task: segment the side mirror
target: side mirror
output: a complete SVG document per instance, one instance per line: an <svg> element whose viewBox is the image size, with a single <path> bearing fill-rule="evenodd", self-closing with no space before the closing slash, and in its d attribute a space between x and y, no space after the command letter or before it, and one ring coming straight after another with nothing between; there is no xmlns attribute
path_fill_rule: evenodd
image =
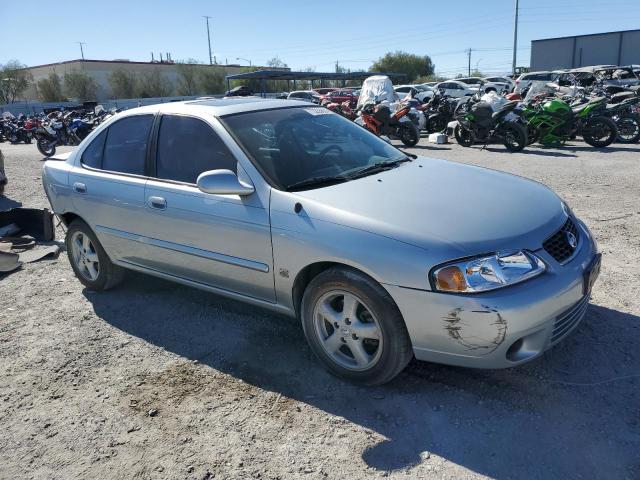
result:
<svg viewBox="0 0 640 480"><path fill-rule="evenodd" d="M202 192L206 193L224 195L235 195L244 196L252 194L255 190L253 186L244 182L240 181L236 174L230 170L222 169L203 172L197 177L197 186Z"/></svg>

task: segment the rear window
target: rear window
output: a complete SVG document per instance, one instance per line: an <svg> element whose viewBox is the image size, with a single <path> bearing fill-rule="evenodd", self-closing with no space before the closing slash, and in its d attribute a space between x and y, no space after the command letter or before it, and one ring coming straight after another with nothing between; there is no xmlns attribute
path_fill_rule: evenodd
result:
<svg viewBox="0 0 640 480"><path fill-rule="evenodd" d="M145 161L149 136L154 119L153 115L139 115L124 118L109 126L104 149L102 168L109 171L140 175L144 175L145 167Z"/></svg>

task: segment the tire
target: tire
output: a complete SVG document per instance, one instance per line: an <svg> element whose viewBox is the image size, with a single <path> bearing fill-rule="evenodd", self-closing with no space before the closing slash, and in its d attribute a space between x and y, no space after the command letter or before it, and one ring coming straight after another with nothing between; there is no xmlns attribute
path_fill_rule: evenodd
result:
<svg viewBox="0 0 640 480"><path fill-rule="evenodd" d="M83 285L95 291L101 291L111 289L122 281L124 274L124 269L112 263L94 233L84 221L77 219L70 224L66 234L65 243L69 261L75 274Z"/></svg>
<svg viewBox="0 0 640 480"><path fill-rule="evenodd" d="M536 127L534 127L531 125L527 125L527 133L528 145L530 145L539 142L540 132Z"/></svg>
<svg viewBox="0 0 640 480"><path fill-rule="evenodd" d="M508 151L515 153L521 151L528 145L527 140L527 133L524 127L516 123L507 123L502 127L503 143Z"/></svg>
<svg viewBox="0 0 640 480"><path fill-rule="evenodd" d="M618 131L617 142L626 144L637 143L640 139L640 115L627 115L620 116L616 123Z"/></svg>
<svg viewBox="0 0 640 480"><path fill-rule="evenodd" d="M304 293L301 306L301 320L305 336L313 352L324 366L333 374L340 378L355 384L373 386L389 382L404 369L413 356L411 342L402 315L390 295L376 282L369 277L353 269L335 267L322 272L311 281ZM350 305L351 319L345 315L345 300Z"/></svg>
<svg viewBox="0 0 640 480"><path fill-rule="evenodd" d="M413 124L407 124L409 123L398 126L398 136L404 145L408 147L414 147L418 142L420 137L418 128Z"/></svg>
<svg viewBox="0 0 640 480"><path fill-rule="evenodd" d="M615 122L607 117L600 116L590 119L583 129L582 135L585 142L590 145L597 148L602 148L611 144L617 138L617 128Z"/></svg>
<svg viewBox="0 0 640 480"><path fill-rule="evenodd" d="M458 144L464 147L471 147L475 142L475 137L474 132L465 128L459 124L457 124L454 130L454 135Z"/></svg>
<svg viewBox="0 0 640 480"><path fill-rule="evenodd" d="M43 138L38 138L37 143L37 148L40 153L46 157L54 156L56 152L56 145L50 145L50 142Z"/></svg>
<svg viewBox="0 0 640 480"><path fill-rule="evenodd" d="M429 119L428 118L426 129L428 133L443 132L447 127L447 123L446 118L442 115L437 115Z"/></svg>

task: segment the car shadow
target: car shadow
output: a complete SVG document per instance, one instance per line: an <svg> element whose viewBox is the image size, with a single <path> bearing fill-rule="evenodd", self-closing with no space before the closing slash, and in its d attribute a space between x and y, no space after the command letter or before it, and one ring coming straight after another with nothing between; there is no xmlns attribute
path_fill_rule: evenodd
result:
<svg viewBox="0 0 640 480"><path fill-rule="evenodd" d="M297 320L211 294L132 272L120 288L107 292L83 291L98 316L116 328L185 358L199 362L255 386L307 404L381 435L386 439L367 449L349 445L371 467L384 472L408 469L434 454L472 471L494 478L622 478L632 470L639 436L634 443L630 425L638 410L629 406L639 399L629 396L631 378L588 386L579 386L628 372L639 373L640 366L635 349L640 340L640 317L591 304L584 321L572 336L534 362L513 369L492 371L457 368L414 361L392 383L379 387L367 388L350 385L328 374L314 359ZM609 343L618 350L630 348L624 368L610 356Z"/></svg>

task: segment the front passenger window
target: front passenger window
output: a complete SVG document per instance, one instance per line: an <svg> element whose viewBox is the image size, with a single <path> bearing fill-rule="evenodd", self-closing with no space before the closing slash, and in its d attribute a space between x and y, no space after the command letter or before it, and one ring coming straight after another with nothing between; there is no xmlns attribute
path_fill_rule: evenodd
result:
<svg viewBox="0 0 640 480"><path fill-rule="evenodd" d="M157 178L177 181L195 184L199 175L207 170L226 169L237 172L237 161L220 138L209 125L199 119L191 117L174 115L163 115L160 126L156 162Z"/></svg>

